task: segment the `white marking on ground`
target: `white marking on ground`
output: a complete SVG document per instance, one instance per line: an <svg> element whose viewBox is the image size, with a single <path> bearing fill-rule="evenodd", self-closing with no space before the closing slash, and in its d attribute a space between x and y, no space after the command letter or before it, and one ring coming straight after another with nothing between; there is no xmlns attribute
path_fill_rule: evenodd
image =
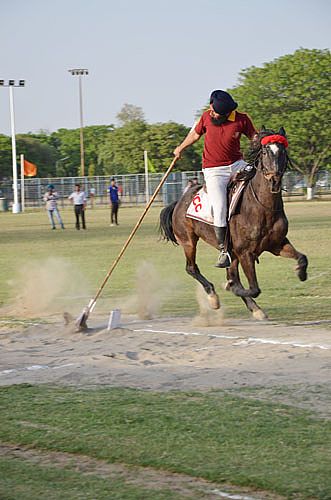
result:
<svg viewBox="0 0 331 500"><path fill-rule="evenodd" d="M199 332L193 332L171 331L162 330L144 329L135 329L134 332L159 333L174 335L197 336L206 336L210 338L232 339L236 339L240 340L232 345L241 345L248 344L252 345L257 344L287 345L294 347L303 348L316 348L325 350L329 350L331 347L330 345L313 344L305 344L298 341L282 341L271 339L249 337L245 339L241 336L234 336L211 334L207 334Z"/></svg>
<svg viewBox="0 0 331 500"><path fill-rule="evenodd" d="M256 498L248 496L245 496L237 494L231 494L218 490L219 489L215 489L213 490L209 490L208 493L211 493L217 496L219 496L223 498L227 498L231 500L257 500Z"/></svg>
<svg viewBox="0 0 331 500"><path fill-rule="evenodd" d="M41 324L42 323L28 322L29 321L15 320L8 319L6 320L0 320L0 324L5 324L3 325L10 324L20 324L26 326L40 326Z"/></svg>
<svg viewBox="0 0 331 500"><path fill-rule="evenodd" d="M49 369L57 369L64 368L66 367L75 365L75 363L71 363L67 364L55 366L41 365L33 365L25 367L17 367L19 368L8 369L0 371L0 375L4 375L25 371L33 371Z"/></svg>
<svg viewBox="0 0 331 500"><path fill-rule="evenodd" d="M137 332L158 333L164 333L172 335L196 336L207 336L211 338L215 338L234 339L239 339L242 337L236 336L221 335L211 334L206 334L199 332L193 332L171 331L164 330L142 329L135 329L132 331Z"/></svg>

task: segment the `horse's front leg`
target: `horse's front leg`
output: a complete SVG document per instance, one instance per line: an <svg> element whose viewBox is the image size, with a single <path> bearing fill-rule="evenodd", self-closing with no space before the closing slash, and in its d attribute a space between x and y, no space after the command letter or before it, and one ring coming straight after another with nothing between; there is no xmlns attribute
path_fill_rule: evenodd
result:
<svg viewBox="0 0 331 500"><path fill-rule="evenodd" d="M241 266L248 281L249 287L248 289L238 290L237 296L245 297L257 297L261 292L261 291L258 285L255 267L255 256L251 253L247 252L239 255L239 261Z"/></svg>
<svg viewBox="0 0 331 500"><path fill-rule="evenodd" d="M231 291L238 296L237 290L244 290L240 279L238 267L239 262L237 258L232 260L231 267L227 269L227 278L228 280L225 289ZM256 320L263 320L267 319L267 315L251 297L240 296L242 297L239 297L243 300L246 306Z"/></svg>
<svg viewBox="0 0 331 500"><path fill-rule="evenodd" d="M196 263L196 243L184 245L182 243L186 258L186 272L195 279L201 284L208 295L209 306L213 309L220 309L220 304L219 298L215 290L214 285L210 282L201 274L199 269Z"/></svg>
<svg viewBox="0 0 331 500"><path fill-rule="evenodd" d="M273 254L277 256L282 256L282 257L295 259L297 261L297 265L295 268L297 275L301 281L305 281L307 278L307 273L308 261L307 257L303 254L297 251L286 237L280 246L280 247L272 251Z"/></svg>

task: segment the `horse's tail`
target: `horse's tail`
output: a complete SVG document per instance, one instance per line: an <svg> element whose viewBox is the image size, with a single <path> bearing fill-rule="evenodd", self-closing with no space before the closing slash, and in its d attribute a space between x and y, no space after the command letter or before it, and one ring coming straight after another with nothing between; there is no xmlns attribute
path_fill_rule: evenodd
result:
<svg viewBox="0 0 331 500"><path fill-rule="evenodd" d="M162 209L160 216L160 223L159 230L162 238L168 241L172 241L174 244L178 245L175 235L173 230L172 219L173 212L177 204L177 200L169 205Z"/></svg>

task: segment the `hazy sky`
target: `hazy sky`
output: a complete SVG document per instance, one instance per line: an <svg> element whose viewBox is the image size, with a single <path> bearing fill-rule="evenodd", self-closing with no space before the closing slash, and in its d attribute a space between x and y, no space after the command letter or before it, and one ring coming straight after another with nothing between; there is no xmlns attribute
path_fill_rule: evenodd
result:
<svg viewBox="0 0 331 500"><path fill-rule="evenodd" d="M252 65L259 66L284 54L292 53L300 47L321 49L330 47L331 0L246 0L57 0L0 0L0 79L26 79L26 87L15 89L16 132L36 131L40 129L77 128L79 123L78 78L70 75L67 69L81 67L89 69L89 75L83 79L84 125L116 123L116 116L125 102L142 107L147 121L153 123L173 120L187 125L192 125L195 112L205 104L212 89L229 88L236 84L239 71ZM0 133L10 134L10 126L8 88L0 88Z"/></svg>

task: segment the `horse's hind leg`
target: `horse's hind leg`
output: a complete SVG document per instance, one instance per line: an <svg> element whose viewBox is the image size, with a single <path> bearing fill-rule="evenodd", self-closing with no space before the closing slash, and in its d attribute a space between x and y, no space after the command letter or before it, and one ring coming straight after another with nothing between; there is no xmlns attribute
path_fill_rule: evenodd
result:
<svg viewBox="0 0 331 500"><path fill-rule="evenodd" d="M275 255L294 259L297 261L297 265L295 269L297 273L297 275L301 281L305 281L307 278L307 273L308 261L307 257L303 254L297 251L286 237L281 246L277 249L271 252Z"/></svg>
<svg viewBox="0 0 331 500"><path fill-rule="evenodd" d="M227 269L227 277L228 281L226 285L226 290L232 291L236 295L238 294L235 292L239 289L243 290L244 288L241 283L239 274L238 265L238 259L233 259L230 268ZM245 297L241 296L241 298L250 312L251 312L253 317L257 320L264 320L268 318L266 314L251 297Z"/></svg>
<svg viewBox="0 0 331 500"><path fill-rule="evenodd" d="M208 295L209 304L212 309L220 309L220 303L219 298L215 290L214 285L205 278L200 272L195 260L196 256L196 247L197 241L185 244L181 243L183 247L185 253L186 259L186 269L187 273L195 279L201 284Z"/></svg>

